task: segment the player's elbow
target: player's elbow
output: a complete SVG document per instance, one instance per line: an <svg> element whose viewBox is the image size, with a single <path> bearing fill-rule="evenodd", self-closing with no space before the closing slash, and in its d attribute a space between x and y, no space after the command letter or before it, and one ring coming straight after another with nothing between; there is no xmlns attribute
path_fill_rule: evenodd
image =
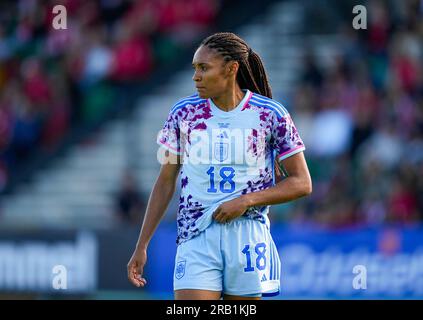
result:
<svg viewBox="0 0 423 320"><path fill-rule="evenodd" d="M308 180L305 187L306 196L311 194L312 192L312 181L313 180L309 179Z"/></svg>
<svg viewBox="0 0 423 320"><path fill-rule="evenodd" d="M312 192L312 181L310 177L310 176L303 178L302 181L300 189L300 196L302 197L310 195Z"/></svg>
<svg viewBox="0 0 423 320"><path fill-rule="evenodd" d="M307 196L311 194L312 192L313 187L312 186L312 181L310 177L308 177L307 182L305 184L305 195Z"/></svg>

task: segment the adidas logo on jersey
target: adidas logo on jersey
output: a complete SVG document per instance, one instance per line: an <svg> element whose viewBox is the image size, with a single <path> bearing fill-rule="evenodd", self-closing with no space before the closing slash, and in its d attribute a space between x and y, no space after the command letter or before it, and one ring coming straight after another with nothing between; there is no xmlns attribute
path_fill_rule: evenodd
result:
<svg viewBox="0 0 423 320"><path fill-rule="evenodd" d="M261 282L267 281L267 279L264 273L261 280Z"/></svg>

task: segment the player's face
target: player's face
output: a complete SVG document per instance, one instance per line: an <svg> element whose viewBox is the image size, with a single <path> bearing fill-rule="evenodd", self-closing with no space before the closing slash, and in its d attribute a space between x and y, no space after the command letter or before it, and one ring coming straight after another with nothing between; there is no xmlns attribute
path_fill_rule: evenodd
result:
<svg viewBox="0 0 423 320"><path fill-rule="evenodd" d="M194 69L194 74L192 79L194 80L196 88L200 97L205 99L218 97L224 94L229 87L228 85L231 81L235 81L235 77L228 70L227 64L222 57L213 50L201 45L195 53L193 58L192 65Z"/></svg>

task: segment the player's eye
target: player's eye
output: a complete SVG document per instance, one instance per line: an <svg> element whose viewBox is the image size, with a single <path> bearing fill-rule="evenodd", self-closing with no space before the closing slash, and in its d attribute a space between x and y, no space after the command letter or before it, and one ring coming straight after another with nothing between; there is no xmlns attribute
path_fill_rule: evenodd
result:
<svg viewBox="0 0 423 320"><path fill-rule="evenodd" d="M200 66L194 66L193 64L192 68L196 71L197 70L203 71L203 72L207 71L207 66L202 65Z"/></svg>

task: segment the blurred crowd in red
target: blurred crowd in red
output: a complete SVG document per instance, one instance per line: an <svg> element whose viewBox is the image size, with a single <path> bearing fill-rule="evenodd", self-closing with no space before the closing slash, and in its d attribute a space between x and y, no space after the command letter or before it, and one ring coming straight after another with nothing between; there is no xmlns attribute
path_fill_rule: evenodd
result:
<svg viewBox="0 0 423 320"><path fill-rule="evenodd" d="M287 210L287 218L303 223L307 221L317 222L332 229L362 225L377 225L383 223L411 224L423 218L423 4L419 0L399 2L368 1L368 30L354 30L349 22L339 29L337 46L339 50L336 60L326 63L315 54L307 54L305 71L300 85L296 92L293 110L304 140L308 141L307 157L314 181L313 193L309 199L300 200Z"/></svg>
<svg viewBox="0 0 423 320"><path fill-rule="evenodd" d="M110 106L116 96L114 83L145 79L157 66L170 60L186 45L190 45L208 25L214 21L220 4L219 0L144 0L140 1L120 0L66 0L60 1L21 0L1 2L0 7L0 191L7 185L9 173L16 169L17 164L28 159L36 148L50 149L55 147L73 125L98 119ZM67 12L67 29L54 29L52 25L54 17L53 6L63 4Z"/></svg>
<svg viewBox="0 0 423 320"><path fill-rule="evenodd" d="M392 2L368 1L368 30L354 30L349 20L339 31L339 56L328 64L311 52L305 59L305 70L295 94L292 112L307 147L306 155L313 178L313 192L311 196L274 209L274 219L285 219L300 223L317 222L324 226L336 228L392 222L407 224L423 219L423 4L418 0ZM1 2L0 7L0 191L6 186L9 173L15 169L17 163L27 159L36 148L53 149L73 125L98 119L108 108L115 97L114 84L144 79L160 64L170 61L184 46L189 45L216 17L221 0L144 0L140 1L120 0L66 0L59 2L67 8L67 30L52 29L53 14L52 9L59 1L21 0Z"/></svg>

